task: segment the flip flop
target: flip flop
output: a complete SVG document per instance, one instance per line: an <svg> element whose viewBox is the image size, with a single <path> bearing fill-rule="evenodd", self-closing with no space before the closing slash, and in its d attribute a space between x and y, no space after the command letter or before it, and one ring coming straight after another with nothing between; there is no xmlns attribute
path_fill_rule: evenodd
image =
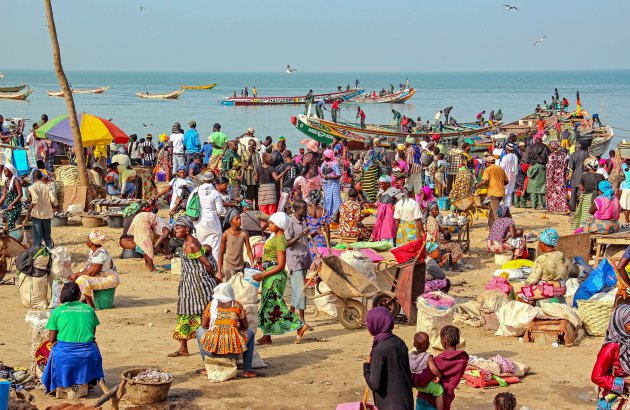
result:
<svg viewBox="0 0 630 410"><path fill-rule="evenodd" d="M257 375L253 376L249 376L241 375L241 378L247 379L254 378L263 378L267 376L265 374L260 372L256 372L255 374Z"/></svg>
<svg viewBox="0 0 630 410"><path fill-rule="evenodd" d="M181 357L179 356L186 357L190 355L191 354L183 354L178 351L175 351L175 352L168 354L167 357Z"/></svg>

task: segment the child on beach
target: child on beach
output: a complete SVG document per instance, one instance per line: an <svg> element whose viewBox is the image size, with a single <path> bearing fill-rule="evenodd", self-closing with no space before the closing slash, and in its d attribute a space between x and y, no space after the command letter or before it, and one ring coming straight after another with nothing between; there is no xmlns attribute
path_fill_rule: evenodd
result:
<svg viewBox="0 0 630 410"><path fill-rule="evenodd" d="M433 356L428 353L429 343L429 335L424 332L417 332L414 336L414 351L409 352L409 363L412 376L422 374L424 371L433 376L432 380L428 382L426 386L418 388L419 392L427 393L435 397L436 405L437 410L443 410L443 398L444 390L440 383L441 374L435 363Z"/></svg>
<svg viewBox="0 0 630 410"><path fill-rule="evenodd" d="M241 201L241 187L244 176L244 171L239 161L234 160L232 169L228 173L229 186L228 187L228 193L231 199L235 201Z"/></svg>
<svg viewBox="0 0 630 410"><path fill-rule="evenodd" d="M446 186L446 171L447 163L445 159L443 153L439 153L437 156L436 170L434 179L436 192L439 198L444 197L444 190Z"/></svg>
<svg viewBox="0 0 630 410"><path fill-rule="evenodd" d="M498 393L495 397L493 401L494 409L497 410L516 410L517 401L515 395L509 392L501 392L503 393Z"/></svg>

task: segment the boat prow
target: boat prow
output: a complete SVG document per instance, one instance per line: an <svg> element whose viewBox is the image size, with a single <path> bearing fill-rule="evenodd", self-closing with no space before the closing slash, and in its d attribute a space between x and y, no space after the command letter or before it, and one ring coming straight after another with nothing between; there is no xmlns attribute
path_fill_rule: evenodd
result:
<svg viewBox="0 0 630 410"><path fill-rule="evenodd" d="M201 85L193 86L183 85L179 88L186 90L205 90L214 88L217 84L218 83L215 83L211 84Z"/></svg>
<svg viewBox="0 0 630 410"><path fill-rule="evenodd" d="M21 91L28 86L25 84L19 84L21 85L9 86L0 86L0 92L17 92Z"/></svg>
<svg viewBox="0 0 630 410"><path fill-rule="evenodd" d="M381 96L378 95L374 96L366 94L359 95L350 99L349 102L362 103L360 104L369 103L403 103L410 99L416 92L416 88L407 88L407 89L394 93Z"/></svg>
<svg viewBox="0 0 630 410"><path fill-rule="evenodd" d="M176 99L183 94L185 90L181 89L179 90L173 91L168 93L158 94L151 94L147 92L140 92L136 93L137 96L144 99Z"/></svg>
<svg viewBox="0 0 630 410"><path fill-rule="evenodd" d="M72 94L101 94L108 90L111 87L107 86L91 89L72 89ZM64 94L63 90L58 91L54 91L48 90L47 93L49 96L58 97L62 97L65 95Z"/></svg>
<svg viewBox="0 0 630 410"><path fill-rule="evenodd" d="M0 93L0 99L24 100L30 96L32 92L32 89L28 88L28 90L11 93L5 93L7 92Z"/></svg>

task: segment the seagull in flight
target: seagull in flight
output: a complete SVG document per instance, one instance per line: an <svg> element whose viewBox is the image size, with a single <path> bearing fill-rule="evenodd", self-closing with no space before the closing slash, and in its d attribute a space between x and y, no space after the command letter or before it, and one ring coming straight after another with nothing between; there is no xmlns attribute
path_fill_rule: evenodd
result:
<svg viewBox="0 0 630 410"><path fill-rule="evenodd" d="M151 128L149 127L153 126L153 123L152 123L148 125L143 123L142 125L146 128Z"/></svg>
<svg viewBox="0 0 630 410"><path fill-rule="evenodd" d="M543 36L535 41L536 42L532 44L535 46L542 43L545 40L546 36L545 34L544 36Z"/></svg>
<svg viewBox="0 0 630 410"><path fill-rule="evenodd" d="M140 11L144 11L146 9L142 6L139 7Z"/></svg>
<svg viewBox="0 0 630 410"><path fill-rule="evenodd" d="M518 7L509 5L508 4L504 4L505 10L507 11L514 10L519 11Z"/></svg>

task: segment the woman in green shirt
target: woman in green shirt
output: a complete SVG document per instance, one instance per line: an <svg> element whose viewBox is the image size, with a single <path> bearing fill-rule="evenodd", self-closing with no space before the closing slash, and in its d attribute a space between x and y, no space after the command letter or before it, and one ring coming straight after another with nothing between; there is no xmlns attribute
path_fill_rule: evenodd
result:
<svg viewBox="0 0 630 410"><path fill-rule="evenodd" d="M262 259L264 272L253 276L254 280L262 283L261 303L258 312L259 326L263 332L263 337L257 340L257 345L272 344L271 335L280 335L297 329L297 335L295 343L300 343L309 326L300 321L299 317L291 312L284 301L283 296L287 280L287 274L285 269L287 244L284 232L289 222L288 216L282 212L276 212L269 218L269 228L272 233L271 237L265 242Z"/></svg>
<svg viewBox="0 0 630 410"><path fill-rule="evenodd" d="M104 377L101 354L95 342L95 335L96 327L100 323L93 308L86 304L80 302L81 293L79 285L73 282L68 282L63 286L60 297L61 305L53 310L46 326L49 331L49 342L53 345L42 377L42 381L48 393L54 391L59 387L63 388L90 383L94 384Z"/></svg>

